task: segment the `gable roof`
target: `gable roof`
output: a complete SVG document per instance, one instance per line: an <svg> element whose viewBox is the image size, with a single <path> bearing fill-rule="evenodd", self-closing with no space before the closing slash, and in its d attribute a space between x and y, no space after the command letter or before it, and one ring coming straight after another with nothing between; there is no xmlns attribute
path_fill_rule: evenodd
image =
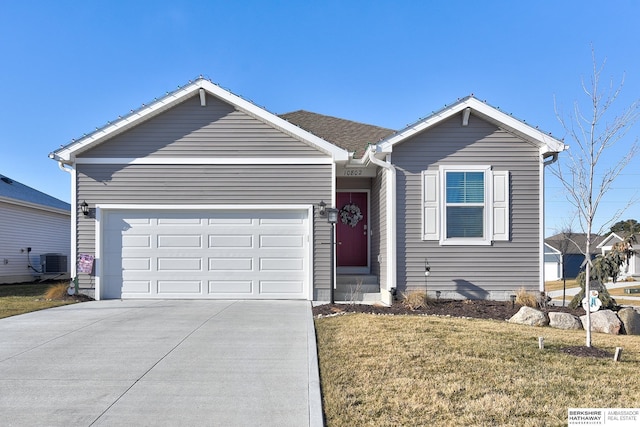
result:
<svg viewBox="0 0 640 427"><path fill-rule="evenodd" d="M203 78L199 78L194 81L139 109L87 135L51 153L49 157L64 163L74 163L75 156L96 146L103 142L140 124L186 100L201 93L201 90L231 105L235 108L285 133L310 145L331 156L335 162L348 161L348 152L341 148L309 132L222 88Z"/></svg>
<svg viewBox="0 0 640 427"><path fill-rule="evenodd" d="M561 152L568 148L564 143L537 129L479 100L472 96L468 96L424 119L418 121L379 143L380 151L390 153L395 145L401 143L417 134L437 125L450 118L468 109L479 117L501 128L541 147L541 154Z"/></svg>
<svg viewBox="0 0 640 427"><path fill-rule="evenodd" d="M621 242L627 238L631 236L633 242L640 242L640 233L635 233L631 235L628 233L618 233L612 232L598 244L598 249L606 246L610 246L616 243ZM615 239L615 241L611 241Z"/></svg>
<svg viewBox="0 0 640 427"><path fill-rule="evenodd" d="M70 214L70 204L53 197L0 174L0 201L3 201L30 207L39 207L63 211Z"/></svg>
<svg viewBox="0 0 640 427"><path fill-rule="evenodd" d="M358 158L362 156L369 144L375 144L384 138L394 133L394 130L344 119L302 110L296 111L279 115L282 118L346 150L351 153L355 153L353 158Z"/></svg>
<svg viewBox="0 0 640 427"><path fill-rule="evenodd" d="M579 248L584 248L586 243L586 233L573 233L569 234L559 233L545 239L545 243L558 251L563 252L563 248L565 254L582 254L582 250ZM592 255L599 252L598 248L602 241L607 238L604 236L592 236L592 246L591 244Z"/></svg>

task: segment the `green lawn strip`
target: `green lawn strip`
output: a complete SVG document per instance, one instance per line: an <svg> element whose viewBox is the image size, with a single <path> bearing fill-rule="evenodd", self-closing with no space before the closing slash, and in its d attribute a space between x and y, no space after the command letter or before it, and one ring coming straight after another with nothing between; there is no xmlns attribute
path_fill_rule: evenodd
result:
<svg viewBox="0 0 640 427"><path fill-rule="evenodd" d="M597 407L636 407L640 397L640 383L627 381L636 376L640 363L640 336L613 336L594 333L592 345L614 352L616 347L623 347L623 361L617 363L610 359L577 358L560 352L559 348L584 345L584 331L565 331L549 328L534 328L495 321L413 316L378 316L358 314L316 319L324 409L328 426L467 425L500 425L511 426L565 425L568 407L585 407L585 402L597 402ZM545 338L545 350L538 350L538 336Z"/></svg>
<svg viewBox="0 0 640 427"><path fill-rule="evenodd" d="M73 300L45 300L43 295L47 289L52 284L33 283L35 284L0 285L0 318L3 318L16 315L49 308L70 304L76 302Z"/></svg>

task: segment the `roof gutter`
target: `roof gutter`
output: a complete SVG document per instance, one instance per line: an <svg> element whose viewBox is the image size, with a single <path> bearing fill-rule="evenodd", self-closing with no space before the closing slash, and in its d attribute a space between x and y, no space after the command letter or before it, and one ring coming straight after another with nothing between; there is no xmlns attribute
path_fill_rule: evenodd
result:
<svg viewBox="0 0 640 427"><path fill-rule="evenodd" d="M367 153L367 157L370 162L382 168L386 171L386 221L387 225L386 230L387 250L385 255L387 264L386 275L386 289L381 289L381 298L384 303L390 305L393 303L393 294L396 287L396 169L390 162L381 160L375 157L377 146L371 145ZM388 160L390 155L386 155Z"/></svg>

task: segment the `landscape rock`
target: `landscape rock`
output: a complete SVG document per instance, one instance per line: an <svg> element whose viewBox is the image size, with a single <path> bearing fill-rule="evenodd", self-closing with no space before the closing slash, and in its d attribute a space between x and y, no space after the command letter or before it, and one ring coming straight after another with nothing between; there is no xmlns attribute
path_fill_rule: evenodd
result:
<svg viewBox="0 0 640 427"><path fill-rule="evenodd" d="M569 313L559 312L549 312L549 326L560 329L566 329L564 330L575 329L583 329L583 325L581 320L577 317Z"/></svg>
<svg viewBox="0 0 640 427"><path fill-rule="evenodd" d="M509 323L521 324L525 325L534 326L545 326L549 324L549 321L547 317L543 312L527 306L522 306L519 311L508 320Z"/></svg>
<svg viewBox="0 0 640 427"><path fill-rule="evenodd" d="M591 331L616 335L620 333L622 323L616 314L610 310L602 310L591 313ZM586 315L580 317L581 320L585 328L587 323L586 319Z"/></svg>
<svg viewBox="0 0 640 427"><path fill-rule="evenodd" d="M626 307L619 310L618 314L617 314L624 326L624 330L627 335L640 335L640 313L634 309L630 307Z"/></svg>

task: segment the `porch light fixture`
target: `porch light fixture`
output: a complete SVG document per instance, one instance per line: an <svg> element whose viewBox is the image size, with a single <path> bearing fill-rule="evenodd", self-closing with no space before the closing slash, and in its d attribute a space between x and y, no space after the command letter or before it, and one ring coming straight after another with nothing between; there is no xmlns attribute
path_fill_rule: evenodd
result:
<svg viewBox="0 0 640 427"><path fill-rule="evenodd" d="M326 203L322 200L318 205L319 208L318 213L320 216L324 217L326 214Z"/></svg>
<svg viewBox="0 0 640 427"><path fill-rule="evenodd" d="M86 201L83 201L80 205L81 211L84 216L88 216L89 214L89 206Z"/></svg>
<svg viewBox="0 0 640 427"><path fill-rule="evenodd" d="M330 224L334 225L337 222L339 210L335 208L328 208L327 210L326 208L327 216L327 220Z"/></svg>

